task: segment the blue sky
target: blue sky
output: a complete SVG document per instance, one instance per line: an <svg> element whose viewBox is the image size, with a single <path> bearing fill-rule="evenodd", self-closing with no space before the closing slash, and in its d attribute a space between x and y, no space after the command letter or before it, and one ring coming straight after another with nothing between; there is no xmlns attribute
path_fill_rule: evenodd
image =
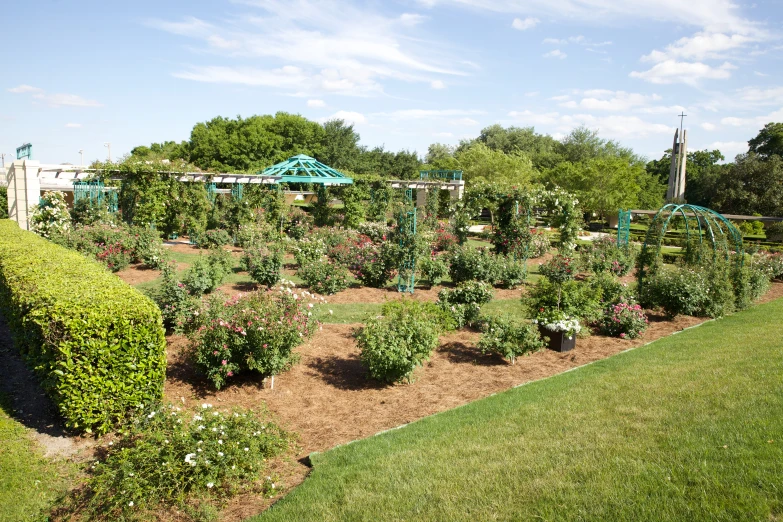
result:
<svg viewBox="0 0 783 522"><path fill-rule="evenodd" d="M16 3L12 23L5 24L0 56L5 71L0 82L0 153L11 154L20 143L32 142L35 160L78 163L81 148L86 162L106 156L105 142L111 142L114 159L137 145L158 141L187 139L194 124L212 117L293 112L321 122L334 116L354 123L365 145L414 150L423 155L431 142L455 144L491 124L530 126L557 138L583 123L653 159L670 147L678 113L685 110L690 149L720 148L728 158L746 150L746 142L768 121L783 121L783 1L761 0L752 4L721 0L425 0L360 2L303 0L79 2L52 0Z"/></svg>

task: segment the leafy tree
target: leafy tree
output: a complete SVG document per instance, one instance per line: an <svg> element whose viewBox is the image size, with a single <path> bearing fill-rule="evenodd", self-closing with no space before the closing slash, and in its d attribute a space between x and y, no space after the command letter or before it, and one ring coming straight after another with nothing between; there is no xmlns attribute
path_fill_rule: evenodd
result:
<svg viewBox="0 0 783 522"><path fill-rule="evenodd" d="M777 216L783 213L783 160L780 156L772 155L768 159L752 153L742 155L738 155L735 163L722 171L717 183L717 191L715 197L716 206L722 213L732 213L750 215L757 214Z"/></svg>
<svg viewBox="0 0 783 522"><path fill-rule="evenodd" d="M358 144L361 136L354 130L353 124L347 125L344 120L336 119L324 122L324 138L321 149L316 157L320 161L332 167L339 169L355 170L362 150Z"/></svg>
<svg viewBox="0 0 783 522"><path fill-rule="evenodd" d="M749 152L754 153L764 160L770 159L774 154L783 158L783 123L778 123L770 122L758 134L748 142L749 148Z"/></svg>
<svg viewBox="0 0 783 522"><path fill-rule="evenodd" d="M480 180L492 182L497 182L522 186L530 184L536 174L529 158L521 153L506 154L498 150L493 150L481 142L476 142L456 154L456 158L462 170L466 181L476 181Z"/></svg>
<svg viewBox="0 0 783 522"><path fill-rule="evenodd" d="M719 150L706 150L689 152L686 161L686 185L685 200L690 203L711 208L716 206L714 199L717 193L717 183L722 172L728 167L720 164L725 158ZM664 186L668 185L671 163L671 149L669 148L659 160L653 160L647 163L646 169L648 173L656 178Z"/></svg>

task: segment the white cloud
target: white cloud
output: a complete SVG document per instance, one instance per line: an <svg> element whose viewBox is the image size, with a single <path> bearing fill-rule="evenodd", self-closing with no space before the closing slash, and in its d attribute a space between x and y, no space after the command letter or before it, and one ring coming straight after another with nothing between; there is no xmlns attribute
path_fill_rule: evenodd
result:
<svg viewBox="0 0 783 522"><path fill-rule="evenodd" d="M465 117L467 118L461 118L450 120L449 123L460 126L472 126L479 125L478 121L474 119Z"/></svg>
<svg viewBox="0 0 783 522"><path fill-rule="evenodd" d="M717 141L710 144L707 148L711 150L717 149L721 151L725 157L729 160L733 159L736 155L746 153L748 150L748 143L745 141L729 141L725 142Z"/></svg>
<svg viewBox="0 0 783 522"><path fill-rule="evenodd" d="M653 51L649 54L642 57L642 61L658 63L670 60L682 60L699 61L729 58L728 52L740 49L758 40L758 38L739 34L730 34L700 32L691 37L684 37L666 47L664 51Z"/></svg>
<svg viewBox="0 0 783 522"><path fill-rule="evenodd" d="M716 125L713 124L708 122L705 122L700 125L701 128L707 131L713 131L717 128Z"/></svg>
<svg viewBox="0 0 783 522"><path fill-rule="evenodd" d="M754 71L754 73L756 76L763 77L767 77L770 75L765 73L757 71Z"/></svg>
<svg viewBox="0 0 783 522"><path fill-rule="evenodd" d="M54 108L65 107L101 107L102 104L94 100L86 99L77 95L61 93L47 94L43 89L23 84L16 87L8 89L8 91L17 94L31 94L32 98Z"/></svg>
<svg viewBox="0 0 783 522"><path fill-rule="evenodd" d="M557 95L559 96L554 96L549 98L549 100L561 102L570 100L570 95Z"/></svg>
<svg viewBox="0 0 783 522"><path fill-rule="evenodd" d="M657 134L668 134L674 129L670 126L646 121L638 117L621 115L598 116L587 114L577 114L569 115L556 112L536 113L527 110L523 111L512 111L508 115L526 125L532 124L545 127L550 130L562 133L566 133L578 126L583 125L600 131L603 136L616 139L625 139L637 137L644 137Z"/></svg>
<svg viewBox="0 0 783 522"><path fill-rule="evenodd" d="M545 38L542 42L543 44L560 45L567 45L568 41L564 39L563 40L555 38Z"/></svg>
<svg viewBox="0 0 783 522"><path fill-rule="evenodd" d="M779 121L783 121L783 108L765 115L746 117L725 117L721 119L721 124L736 127L761 128L769 122Z"/></svg>
<svg viewBox="0 0 783 522"><path fill-rule="evenodd" d="M425 119L451 118L466 117L485 114L485 111L475 110L447 109L408 109L406 110L400 110L382 113L374 113L372 116L384 117L394 121L424 120Z"/></svg>
<svg viewBox="0 0 783 522"><path fill-rule="evenodd" d="M16 87L7 89L8 92L20 94L18 93L44 93L43 89L24 84L23 84Z"/></svg>
<svg viewBox="0 0 783 522"><path fill-rule="evenodd" d="M761 105L783 105L783 87L777 87L765 89L761 89L754 87L745 87L737 91L740 100L748 104Z"/></svg>
<svg viewBox="0 0 783 522"><path fill-rule="evenodd" d="M582 96L579 102L571 100L569 96L561 97L561 106L569 108L580 108L592 111L597 110L619 112L626 112L633 109L647 107L654 102L661 99L660 95L654 94L649 95L637 93L630 93L623 91L616 91L601 89L595 89L586 91L576 92Z"/></svg>
<svg viewBox="0 0 783 522"><path fill-rule="evenodd" d="M524 93L524 96L529 97L536 97L541 93L538 91L532 91Z"/></svg>
<svg viewBox="0 0 783 522"><path fill-rule="evenodd" d="M555 49L555 50L548 52L543 55L543 57L549 58L553 58L564 59L567 57L567 54L558 49Z"/></svg>
<svg viewBox="0 0 783 522"><path fill-rule="evenodd" d="M326 106L326 104L324 100L318 99L310 99L308 100L307 101L307 106L313 108L321 108Z"/></svg>
<svg viewBox="0 0 783 522"><path fill-rule="evenodd" d="M722 79L728 79L731 75L730 71L737 68L727 61L717 68L700 62L693 63L689 62L680 62L673 60L667 60L654 65L651 69L642 72L634 71L630 73L630 77L638 78L656 84L664 84L683 83L691 85L699 84L700 80L707 79L717 80Z"/></svg>
<svg viewBox="0 0 783 522"><path fill-rule="evenodd" d="M431 88L436 90L445 89L446 87L445 83L443 81L439 80L433 80L430 84Z"/></svg>
<svg viewBox="0 0 783 522"><path fill-rule="evenodd" d="M348 123L355 124L363 124L367 122L367 118L362 114L358 112L340 110L330 116L326 118L323 118L319 121L323 122L336 119L343 120Z"/></svg>
<svg viewBox="0 0 783 522"><path fill-rule="evenodd" d="M81 128L82 126L82 124L78 123L66 123L65 126L67 128Z"/></svg>
<svg viewBox="0 0 783 522"><path fill-rule="evenodd" d="M449 138L453 137L454 135L453 133L449 132L437 132L433 134L434 137Z"/></svg>
<svg viewBox="0 0 783 522"><path fill-rule="evenodd" d="M383 80L392 79L407 82L431 83L443 75L467 75L455 52L436 41L420 39L416 27L427 18L418 14L407 13L393 17L332 0L244 0L244 4L259 9L258 14L251 12L238 17L211 22L188 17L181 22L149 21L149 26L202 42L203 46L194 50L202 56L217 56L215 65L206 64L183 69L173 73L175 77L198 81L272 87L302 95L326 92L348 95L365 96L383 94ZM289 74L274 79L275 72L289 67L297 69L301 83L294 82Z"/></svg>
<svg viewBox="0 0 783 522"><path fill-rule="evenodd" d="M531 17L524 18L526 19L515 18L512 23L512 27L517 30L524 31L534 27L540 23L539 19Z"/></svg>

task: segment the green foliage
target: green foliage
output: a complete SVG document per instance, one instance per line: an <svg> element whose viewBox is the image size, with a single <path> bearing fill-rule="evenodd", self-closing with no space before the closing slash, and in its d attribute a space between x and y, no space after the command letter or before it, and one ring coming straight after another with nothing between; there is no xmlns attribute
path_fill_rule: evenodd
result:
<svg viewBox="0 0 783 522"><path fill-rule="evenodd" d="M356 229L364 219L365 211L363 200L366 196L363 191L356 185L345 185L340 187L340 198L343 202L343 210L344 218L343 225L347 228Z"/></svg>
<svg viewBox="0 0 783 522"><path fill-rule="evenodd" d="M390 241L386 241L380 244L365 241L355 244L350 250L350 269L353 274L363 285L376 288L384 288L392 277L399 263L400 255L398 246Z"/></svg>
<svg viewBox="0 0 783 522"><path fill-rule="evenodd" d="M768 226L765 231L767 239L770 241L781 242L783 241L783 222L777 222Z"/></svg>
<svg viewBox="0 0 783 522"><path fill-rule="evenodd" d="M235 237L237 246L244 248L249 248L278 238L279 235L273 226L265 221L261 220L239 226Z"/></svg>
<svg viewBox="0 0 783 522"><path fill-rule="evenodd" d="M303 280L310 290L322 295L332 295L349 287L349 272L346 268L325 258L310 261L304 264L300 264L300 268L297 271L297 275Z"/></svg>
<svg viewBox="0 0 783 522"><path fill-rule="evenodd" d="M374 186L371 190L371 200L367 210L367 219L374 221L384 221L391 202L392 202L395 197L394 189L385 184L378 186Z"/></svg>
<svg viewBox="0 0 783 522"><path fill-rule="evenodd" d="M331 198L328 187L323 184L317 184L315 190L317 198L312 207L312 213L314 220L314 226L321 227L329 225L331 220L331 210L329 205Z"/></svg>
<svg viewBox="0 0 783 522"><path fill-rule="evenodd" d="M361 234L366 236L371 239L375 243L380 243L386 240L391 234L391 230L389 226L387 226L385 222L379 222L365 221L357 226L357 231Z"/></svg>
<svg viewBox="0 0 783 522"><path fill-rule="evenodd" d="M740 232L742 233L743 237L750 236L764 236L764 224L760 221L743 221L737 222L733 222Z"/></svg>
<svg viewBox="0 0 783 522"><path fill-rule="evenodd" d="M608 304L615 304L622 301L628 301L633 299L633 293L626 283L621 283L618 278L606 272L600 272L593 275L587 280L587 284L598 292L601 302Z"/></svg>
<svg viewBox="0 0 783 522"><path fill-rule="evenodd" d="M765 273L769 279L778 279L783 277L783 254L778 253L776 254L761 254L752 258L753 264Z"/></svg>
<svg viewBox="0 0 783 522"><path fill-rule="evenodd" d="M317 324L305 300L310 293L293 291L289 285L284 285L279 293L253 292L228 298L218 292L206 298L194 321L194 327L190 336L192 357L198 369L219 389L231 378L242 372L256 372L263 376L273 376L288 370L298 359L293 350L312 334Z"/></svg>
<svg viewBox="0 0 783 522"><path fill-rule="evenodd" d="M584 245L581 250L581 261L584 266L594 273L608 272L619 277L625 275L634 267L635 261L635 252L631 246L619 247L615 238L609 236L605 236L591 241L589 245Z"/></svg>
<svg viewBox="0 0 783 522"><path fill-rule="evenodd" d="M496 258L487 248L480 248L476 249L466 245L454 247L448 254L449 270L449 274L452 281L456 284L468 281L482 281L491 284L493 284L497 278L498 266Z"/></svg>
<svg viewBox="0 0 783 522"><path fill-rule="evenodd" d="M222 248L218 247L212 249L207 257L201 256L194 261L185 276L183 282L190 293L197 296L214 291L231 272L233 265L233 259L230 253Z"/></svg>
<svg viewBox="0 0 783 522"><path fill-rule="evenodd" d="M734 308L734 291L726 269L722 263L718 263L715 267L665 267L650 275L644 282L640 296L642 305L647 308L660 307L668 317L679 315L718 317L731 312Z"/></svg>
<svg viewBox="0 0 783 522"><path fill-rule="evenodd" d="M240 266L247 271L253 280L259 284L264 285L270 288L278 282L281 277L280 273L283 263L283 250L279 245L273 244L268 246L258 246L245 250Z"/></svg>
<svg viewBox="0 0 783 522"><path fill-rule="evenodd" d="M64 193L56 191L46 193L41 197L38 205L34 205L32 215L30 219L30 230L45 238L58 234L62 234L68 231L71 227L71 222L68 207L65 201Z"/></svg>
<svg viewBox="0 0 783 522"><path fill-rule="evenodd" d="M766 158L752 153L737 156L734 164L722 170L712 190L712 200L709 206L724 213L729 213L749 215L758 214L769 216L783 215L783 191L778 190L783 182L783 158L776 155Z"/></svg>
<svg viewBox="0 0 783 522"><path fill-rule="evenodd" d="M444 277L448 275L448 267L443 260L444 255L439 256L434 254L429 256L425 256L417 261L417 268L422 278L426 280L431 287L439 284Z"/></svg>
<svg viewBox="0 0 783 522"><path fill-rule="evenodd" d="M777 122L770 122L764 126L755 137L748 141L749 148L749 152L755 153L764 159L768 159L774 156L783 157L783 123Z"/></svg>
<svg viewBox="0 0 783 522"><path fill-rule="evenodd" d="M515 364L516 357L534 352L543 349L545 345L536 326L529 324L523 324L513 320L507 316L492 316L484 318L482 325L483 333L477 344L482 353L495 353Z"/></svg>
<svg viewBox="0 0 783 522"><path fill-rule="evenodd" d="M321 238L315 237L306 237L296 242L293 248L296 261L300 268L305 266L309 263L320 259L327 253L327 245Z"/></svg>
<svg viewBox="0 0 783 522"><path fill-rule="evenodd" d="M430 357L432 350L437 346L439 331L438 326L427 317L421 314L421 304L412 300L402 300L400 304L386 309L383 316L376 318L368 318L364 327L359 329L355 334L361 352L360 356L363 363L368 369L371 377L387 382L411 381L413 371Z"/></svg>
<svg viewBox="0 0 783 522"><path fill-rule="evenodd" d="M268 415L246 410L220 411L206 403L194 414L172 405L159 406L146 411L129 424L129 434L108 449L107 453L93 464L85 492L80 492L88 513L96 517L119 517L123 519L152 519L154 510L162 505L176 506L181 509L198 499L224 499L245 491L260 491L268 495L275 486L270 478L262 479L268 471L267 460L286 451L291 443L291 437L269 419Z"/></svg>
<svg viewBox="0 0 783 522"><path fill-rule="evenodd" d="M535 174L532 163L524 153L514 152L507 154L501 151L493 150L482 143L476 142L458 151L455 155L460 167L464 172L463 179L468 182L479 181L500 182L522 186L529 185Z"/></svg>
<svg viewBox="0 0 783 522"><path fill-rule="evenodd" d="M409 299L404 298L387 301L382 305L380 315L387 316L395 316L406 313L419 315L421 317L425 317L435 325L439 333L447 333L455 330L457 326L452 315L439 306L435 303Z"/></svg>
<svg viewBox="0 0 783 522"><path fill-rule="evenodd" d="M295 207L291 207L284 219L284 229L287 236L293 239L300 240L307 236L313 228L313 217L300 209Z"/></svg>
<svg viewBox="0 0 783 522"><path fill-rule="evenodd" d="M569 256L561 254L557 254L547 261L539 265L539 273L548 279L551 283L558 284L562 284L569 281L573 281L578 272L579 266L577 260Z"/></svg>
<svg viewBox="0 0 783 522"><path fill-rule="evenodd" d="M505 256L497 256L497 283L503 288L513 289L523 284L527 277L527 267L525 262L520 260L515 260L511 255Z"/></svg>
<svg viewBox="0 0 783 522"><path fill-rule="evenodd" d="M196 243L199 248L206 249L219 248L224 246L233 244L233 239L227 230L218 228L219 229L212 229L198 234L196 238Z"/></svg>
<svg viewBox="0 0 783 522"><path fill-rule="evenodd" d="M528 253L529 258L537 258L543 256L551 250L551 242L548 235L544 232L533 230L531 233L530 243Z"/></svg>
<svg viewBox="0 0 783 522"><path fill-rule="evenodd" d="M601 332L606 335L628 339L634 339L640 336L648 326L648 320L640 305L632 301L627 301L623 300L608 306L600 323Z"/></svg>
<svg viewBox="0 0 783 522"><path fill-rule="evenodd" d="M467 281L458 284L455 289L442 289L438 294L438 300L437 304L444 310L451 313L458 328L473 324L479 317L482 305L491 301L494 293L491 284L478 281Z"/></svg>
<svg viewBox="0 0 783 522"><path fill-rule="evenodd" d="M7 191L7 187L3 186L0 186L0 219L8 219L8 208Z"/></svg>
<svg viewBox="0 0 783 522"><path fill-rule="evenodd" d="M554 283L543 277L529 290L528 295L522 298L522 302L526 307L530 316L536 316L558 310L564 316L579 318L586 323L592 323L600 319L602 312L602 288L576 281L567 281L561 284Z"/></svg>
<svg viewBox="0 0 783 522"><path fill-rule="evenodd" d="M173 264L168 264L163 267L162 274L162 284L155 290L150 295L160 309L164 325L176 333L181 333L193 317L193 313L198 307L198 298L191 294L185 284L178 280Z"/></svg>
<svg viewBox="0 0 783 522"><path fill-rule="evenodd" d="M762 267L756 265L746 266L740 267L732 267L731 272L731 280L735 297L735 309L740 310L745 309L754 301L766 293L770 286L770 280L769 273Z"/></svg>
<svg viewBox="0 0 783 522"><path fill-rule="evenodd" d="M106 271L100 264L20 229L13 221L2 221L0 225L0 302L17 348L41 379L42 385L69 427L83 431L106 432L130 410L161 398L165 371L165 341L160 312L153 302Z"/></svg>

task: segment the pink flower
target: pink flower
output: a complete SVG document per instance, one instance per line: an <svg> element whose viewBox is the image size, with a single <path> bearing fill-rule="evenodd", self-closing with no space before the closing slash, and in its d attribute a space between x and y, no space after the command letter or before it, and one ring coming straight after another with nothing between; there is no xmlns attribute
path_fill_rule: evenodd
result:
<svg viewBox="0 0 783 522"><path fill-rule="evenodd" d="M620 336L620 338L625 339L626 335L625 333L621 333Z"/></svg>
<svg viewBox="0 0 783 522"><path fill-rule="evenodd" d="M233 372L232 371L228 371L227 374L228 378L229 377L233 376Z"/></svg>
<svg viewBox="0 0 783 522"><path fill-rule="evenodd" d="M216 349L214 352L213 350L213 355L218 355L218 351Z"/></svg>
<svg viewBox="0 0 783 522"><path fill-rule="evenodd" d="M222 365L225 365L223 366L227 365L227 360L222 360Z"/></svg>

